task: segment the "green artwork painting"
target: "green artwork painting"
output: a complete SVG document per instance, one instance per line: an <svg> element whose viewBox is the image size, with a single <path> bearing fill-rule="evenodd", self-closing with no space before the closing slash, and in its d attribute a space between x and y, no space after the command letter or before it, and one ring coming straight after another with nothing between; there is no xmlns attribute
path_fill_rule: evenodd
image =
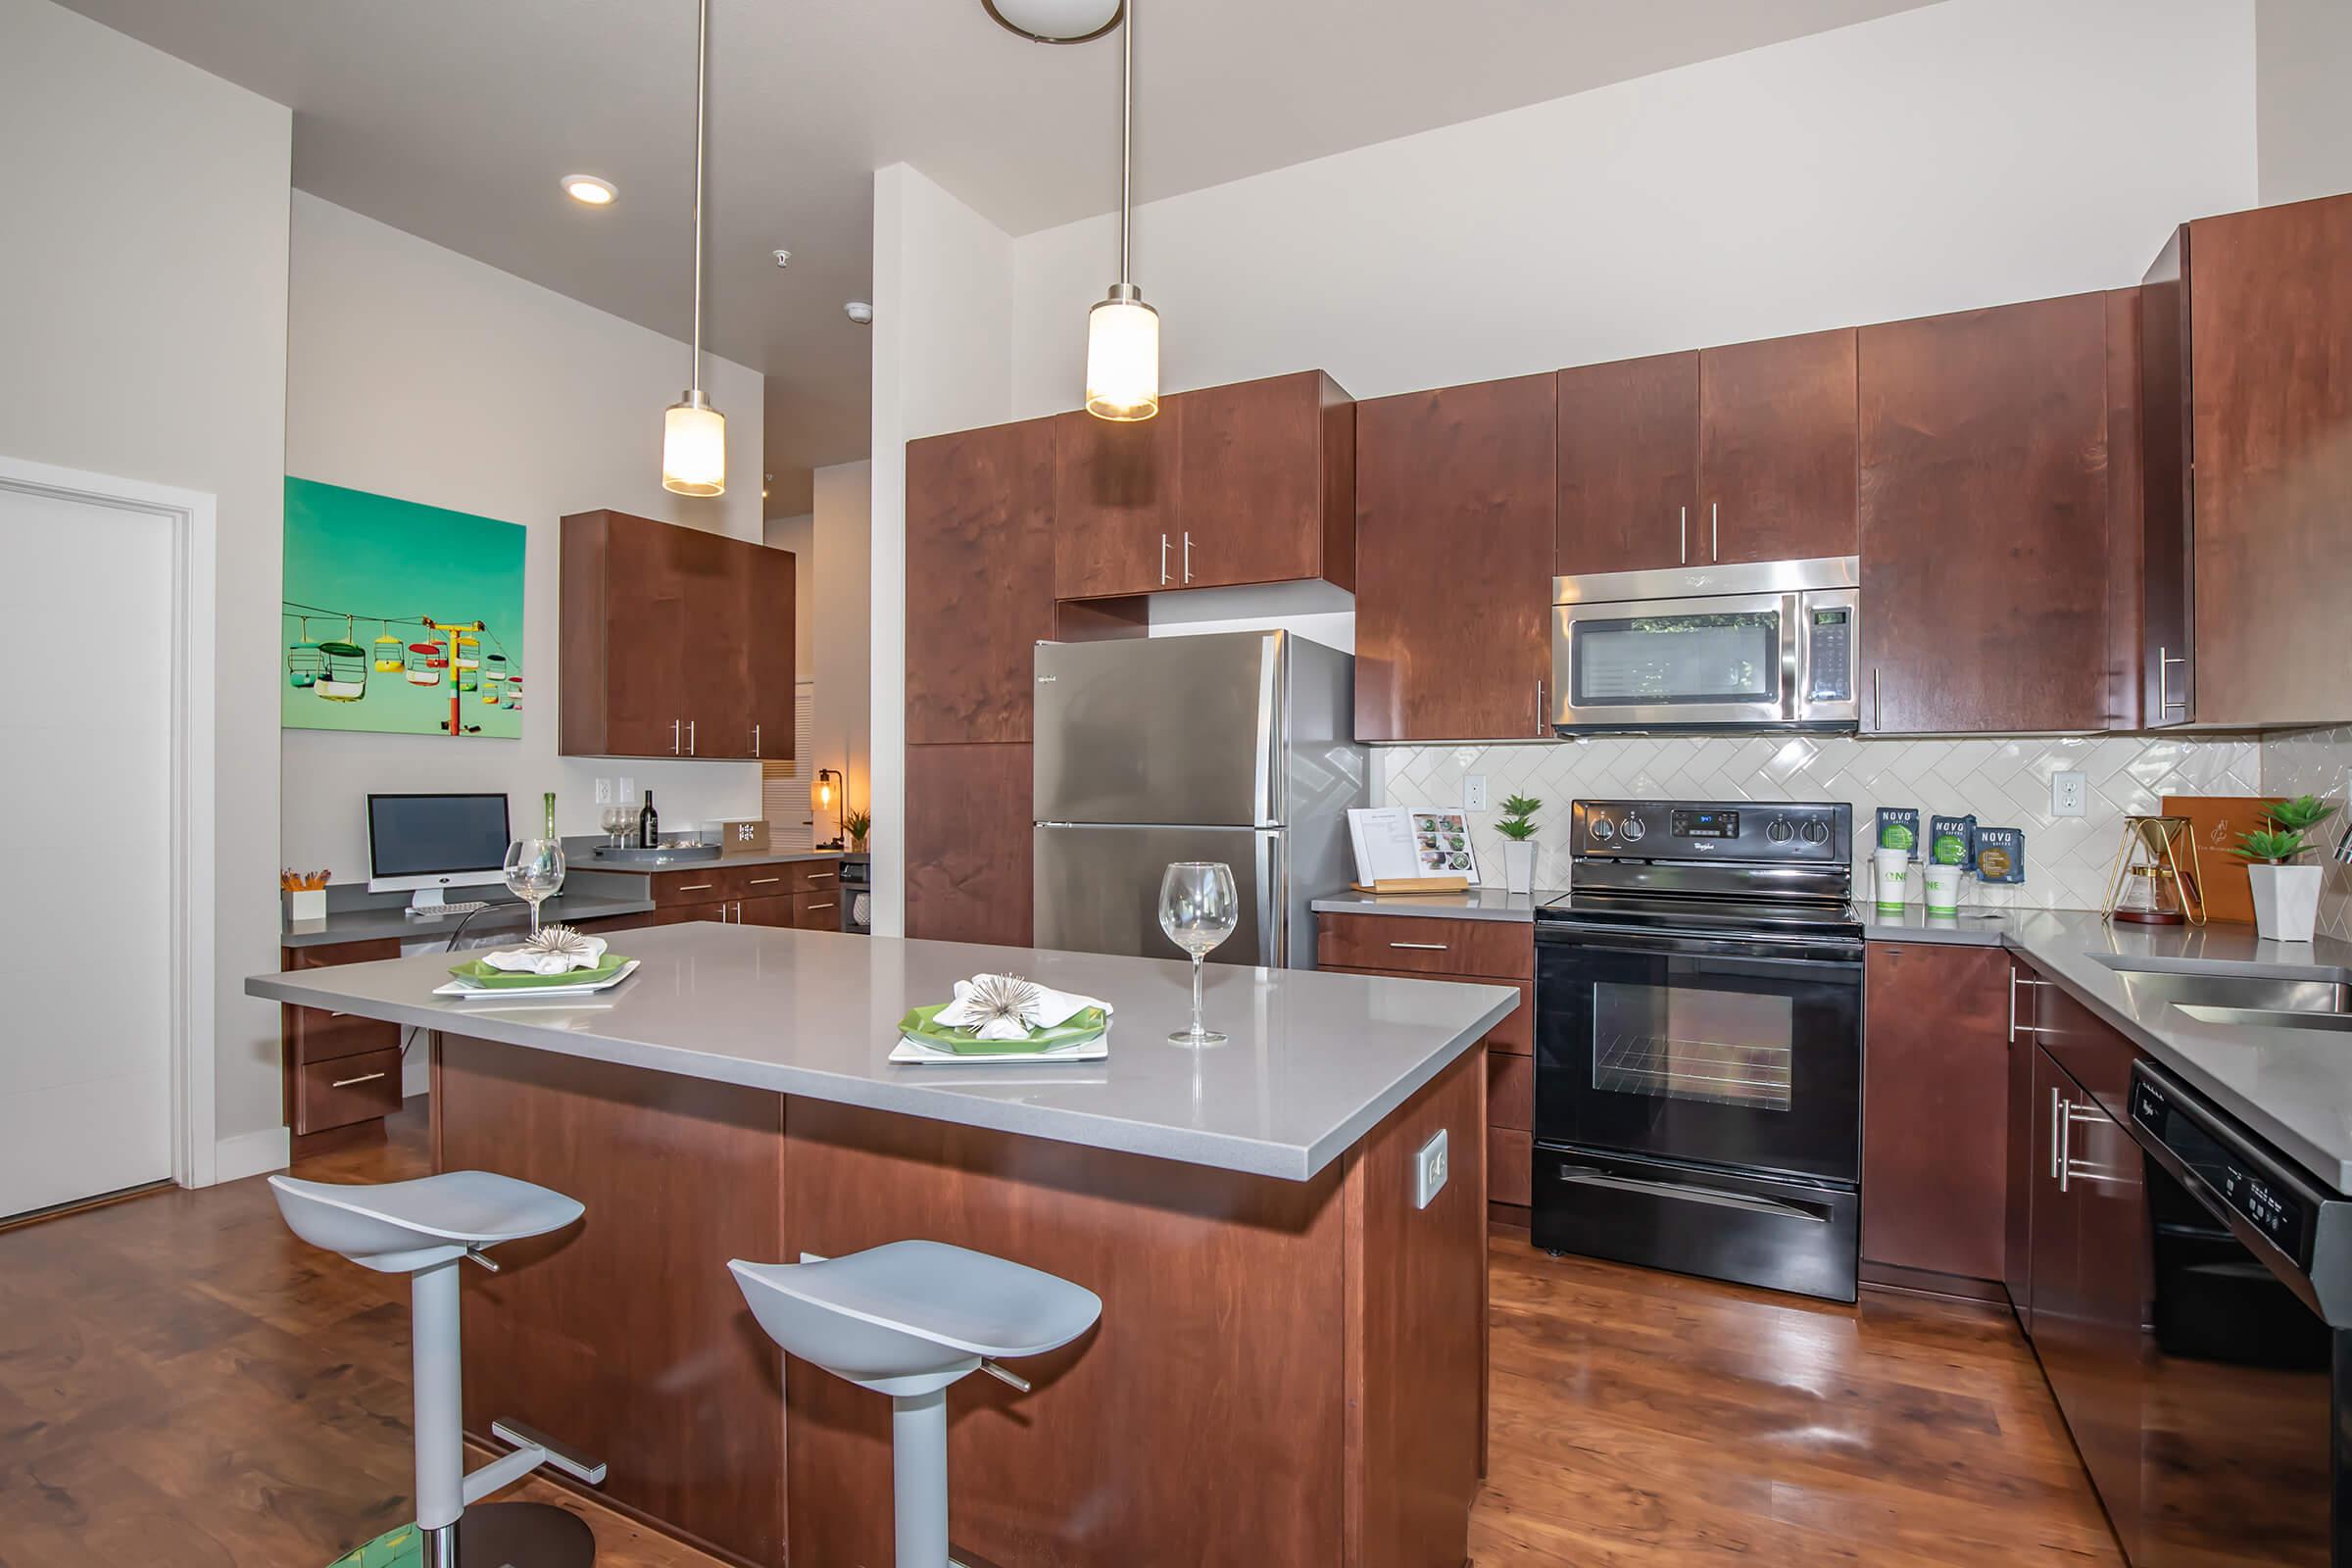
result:
<svg viewBox="0 0 2352 1568"><path fill-rule="evenodd" d="M285 495L281 712L284 727L461 737L516 738L521 732L524 686L521 663L525 531L521 525L288 476Z"/></svg>

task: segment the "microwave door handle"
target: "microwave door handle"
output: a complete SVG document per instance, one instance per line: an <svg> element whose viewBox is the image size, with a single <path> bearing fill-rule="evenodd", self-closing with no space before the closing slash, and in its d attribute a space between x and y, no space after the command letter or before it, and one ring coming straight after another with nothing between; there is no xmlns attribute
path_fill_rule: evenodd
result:
<svg viewBox="0 0 2352 1568"><path fill-rule="evenodd" d="M1783 718L1791 724L1800 721L1805 715L1805 696L1810 680L1810 649L1803 622L1803 597L1791 592L1782 597L1782 662L1784 681Z"/></svg>

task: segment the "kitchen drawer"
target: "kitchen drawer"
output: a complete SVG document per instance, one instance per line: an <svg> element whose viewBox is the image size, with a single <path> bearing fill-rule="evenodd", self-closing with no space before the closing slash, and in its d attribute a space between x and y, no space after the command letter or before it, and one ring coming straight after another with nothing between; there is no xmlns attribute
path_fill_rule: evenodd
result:
<svg viewBox="0 0 2352 1568"><path fill-rule="evenodd" d="M1527 1131L1491 1127L1487 1131L1488 1199L1490 1202L1528 1206L1532 1201L1532 1135Z"/></svg>
<svg viewBox="0 0 2352 1568"><path fill-rule="evenodd" d="M791 891L795 893L830 893L838 889L840 882L840 866L838 861L830 860L796 862L784 868L792 873Z"/></svg>
<svg viewBox="0 0 2352 1568"><path fill-rule="evenodd" d="M302 970L398 958L402 956L400 940L392 938L352 942L281 948L283 967L288 970Z"/></svg>
<svg viewBox="0 0 2352 1568"><path fill-rule="evenodd" d="M656 873L651 878L653 897L659 909L729 902L745 895L747 881L755 875L784 877L790 868L781 866L734 866L713 862L682 869Z"/></svg>
<svg viewBox="0 0 2352 1568"><path fill-rule="evenodd" d="M2034 1040L2116 1120L2128 1124L2131 1066L2139 1054L2132 1043L2090 1011L2053 982L2046 981L2034 992Z"/></svg>
<svg viewBox="0 0 2352 1568"><path fill-rule="evenodd" d="M292 1061L300 1066L400 1047L401 1028L396 1023L304 1006L288 1006L283 1009L282 1034Z"/></svg>
<svg viewBox="0 0 2352 1568"><path fill-rule="evenodd" d="M1391 978L1441 981L1491 986L1503 985L1518 990L1521 1000L1519 1005L1491 1028L1484 1040L1492 1052L1532 1057L1534 1025L1533 981L1500 979L1493 976L1426 973L1388 968L1360 967L1326 962L1319 967L1330 971Z"/></svg>
<svg viewBox="0 0 2352 1568"><path fill-rule="evenodd" d="M298 1071L295 1133L309 1135L358 1122L385 1117L401 1108L402 1052L396 1047L305 1065Z"/></svg>
<svg viewBox="0 0 2352 1568"><path fill-rule="evenodd" d="M842 896L836 891L826 889L797 894L792 899L794 927L803 930L837 931L841 929L840 907Z"/></svg>
<svg viewBox="0 0 2352 1568"><path fill-rule="evenodd" d="M1356 967L1454 975L1533 980L1533 925L1514 922L1382 914L1360 915L1323 913L1318 915L1318 962L1321 967Z"/></svg>
<svg viewBox="0 0 2352 1568"><path fill-rule="evenodd" d="M1488 1125L1492 1128L1529 1132L1532 1128L1534 1082L1532 1057L1490 1049L1487 1060L1488 1092Z"/></svg>

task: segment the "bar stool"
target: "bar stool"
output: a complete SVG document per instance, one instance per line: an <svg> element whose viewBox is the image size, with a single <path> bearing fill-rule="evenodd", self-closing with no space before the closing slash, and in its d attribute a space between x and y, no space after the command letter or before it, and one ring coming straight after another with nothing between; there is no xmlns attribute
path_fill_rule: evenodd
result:
<svg viewBox="0 0 2352 1568"><path fill-rule="evenodd" d="M603 1482L606 1466L515 1422L494 1422L490 1430L513 1449L468 1475L464 1470L458 1261L466 1258L496 1273L483 1249L559 1230L585 1212L580 1202L542 1187L480 1171L459 1171L395 1183L335 1185L272 1175L269 1179L284 1219L300 1239L376 1271L412 1275L416 1522L424 1538L424 1568L583 1568L595 1559L594 1537L579 1516L553 1505L517 1502L468 1506L546 1464L593 1485Z"/></svg>
<svg viewBox="0 0 2352 1568"><path fill-rule="evenodd" d="M1042 1354L1074 1341L1099 1319L1102 1302L1093 1292L1058 1277L994 1256L935 1242L904 1240L840 1257L788 1264L729 1263L756 1319L782 1348L840 1378L892 1396L896 1568L941 1568L954 1562L949 1554L946 1388L975 1370L986 1371L1026 1394L1029 1383L997 1364L997 1358Z"/></svg>

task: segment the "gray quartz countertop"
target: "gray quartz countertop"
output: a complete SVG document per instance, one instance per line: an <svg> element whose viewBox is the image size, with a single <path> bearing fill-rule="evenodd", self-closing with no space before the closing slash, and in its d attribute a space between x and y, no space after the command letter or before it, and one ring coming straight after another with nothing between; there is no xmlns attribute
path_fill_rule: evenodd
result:
<svg viewBox="0 0 2352 1568"><path fill-rule="evenodd" d="M456 913L429 919L410 918L400 903L388 906L331 910L323 919L283 922L280 947L299 948L389 939L421 942L447 939L466 917ZM557 896L542 903L542 918L551 923L590 920L648 911L656 907L649 893L599 892ZM503 897L483 900L492 906L476 914L465 927L466 937L498 932L518 924L527 926L529 909L521 901ZM461 890L462 898L491 890Z"/></svg>
<svg viewBox="0 0 2352 1568"><path fill-rule="evenodd" d="M1379 895L1349 890L1314 900L1310 908L1319 913L1418 915L1444 918L1498 920L1532 924L1534 909L1563 895L1557 890L1539 889L1531 893L1511 894L1497 887L1478 886L1462 892L1434 895Z"/></svg>
<svg viewBox="0 0 2352 1568"><path fill-rule="evenodd" d="M696 922L626 933L622 951L643 960L641 970L614 990L585 1001L458 1001L429 994L448 977L442 954L253 977L247 994L592 1059L1257 1175L1304 1181L1322 1169L1480 1040L1519 1000L1508 987L1207 964L1205 1016L1231 1043L1198 1052L1165 1039L1190 1021L1189 966L1173 961ZM908 1006L949 998L955 979L1001 970L1110 1003L1114 1010L1106 1061L1019 1066L895 1064L886 1059Z"/></svg>
<svg viewBox="0 0 2352 1568"><path fill-rule="evenodd" d="M1886 910L1867 903L1858 906L1867 941L2003 947L2020 911L1962 910L1954 915L1928 915L1923 906L1911 905L1898 911Z"/></svg>
<svg viewBox="0 0 2352 1568"><path fill-rule="evenodd" d="M592 848L584 852L572 850L567 839L567 852L575 868L614 875L643 875L680 871L819 860L832 861L868 858L863 854L850 855L840 851L784 850L653 862L609 861L595 856Z"/></svg>

